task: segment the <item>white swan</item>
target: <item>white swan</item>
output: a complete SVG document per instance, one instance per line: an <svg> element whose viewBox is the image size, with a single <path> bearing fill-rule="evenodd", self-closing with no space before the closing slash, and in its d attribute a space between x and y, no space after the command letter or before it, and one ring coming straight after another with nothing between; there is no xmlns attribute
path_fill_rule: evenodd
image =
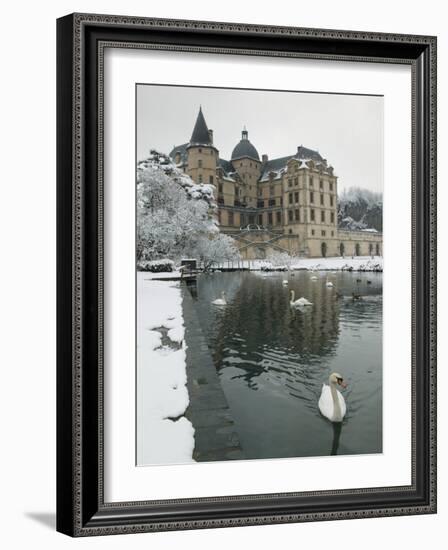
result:
<svg viewBox="0 0 448 550"><path fill-rule="evenodd" d="M212 302L213 305L223 306L227 305L226 296L225 292L223 290L221 293L221 298L216 299L213 301Z"/></svg>
<svg viewBox="0 0 448 550"><path fill-rule="evenodd" d="M326 286L330 288L334 286L333 282L329 281L327 276L326 282Z"/></svg>
<svg viewBox="0 0 448 550"><path fill-rule="evenodd" d="M343 380L343 377L337 373L332 373L329 377L329 385L323 384L321 395L318 403L319 409L322 415L332 422L342 422L343 419L346 413L346 404L344 398L337 388L337 384L343 388L347 387Z"/></svg>
<svg viewBox="0 0 448 550"><path fill-rule="evenodd" d="M309 301L306 298L302 297L297 300L295 300L295 291L291 289L290 294L290 305L291 307L312 306L313 304Z"/></svg>
<svg viewBox="0 0 448 550"><path fill-rule="evenodd" d="M318 280L318 277L315 275L314 275L310 277L310 280L314 281Z"/></svg>
<svg viewBox="0 0 448 550"><path fill-rule="evenodd" d="M285 279L285 280L282 281L283 286L284 285L288 285L289 283L289 281Z"/></svg>

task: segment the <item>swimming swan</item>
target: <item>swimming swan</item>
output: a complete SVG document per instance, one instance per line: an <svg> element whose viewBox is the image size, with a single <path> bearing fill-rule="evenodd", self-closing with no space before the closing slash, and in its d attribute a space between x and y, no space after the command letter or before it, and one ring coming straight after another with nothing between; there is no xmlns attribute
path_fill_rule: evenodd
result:
<svg viewBox="0 0 448 550"><path fill-rule="evenodd" d="M327 276L326 282L326 286L330 288L334 286L333 282L329 281Z"/></svg>
<svg viewBox="0 0 448 550"><path fill-rule="evenodd" d="M337 388L337 384L343 388L347 387L343 380L343 377L337 373L332 373L329 377L329 385L323 384L320 398L318 404L319 409L322 415L332 422L342 422L343 419L346 413L346 404L344 398Z"/></svg>
<svg viewBox="0 0 448 550"><path fill-rule="evenodd" d="M302 297L297 300L295 300L295 291L291 289L290 294L290 305L291 307L312 306L313 304L306 299L307 298Z"/></svg>
<svg viewBox="0 0 448 550"><path fill-rule="evenodd" d="M226 299L226 295L224 291L222 291L221 294L221 298L216 299L213 301L212 302L213 305L223 306L227 305Z"/></svg>

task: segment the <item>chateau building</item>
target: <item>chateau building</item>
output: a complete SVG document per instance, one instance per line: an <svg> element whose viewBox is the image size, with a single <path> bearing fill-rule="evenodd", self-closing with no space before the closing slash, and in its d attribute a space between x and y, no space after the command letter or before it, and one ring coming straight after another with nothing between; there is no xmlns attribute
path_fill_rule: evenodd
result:
<svg viewBox="0 0 448 550"><path fill-rule="evenodd" d="M382 235L374 230L350 231L338 229L337 210L337 191L338 179L332 166L318 152L299 145L293 155L270 159L266 153L260 158L257 150L249 139L248 130L243 129L241 139L234 148L230 160L220 158L218 148L214 145L213 131L208 129L201 107L190 140L190 142L174 147L170 154L173 161L197 183L211 183L217 189L218 217L221 230L235 238L243 258L254 259L264 259L274 250L312 257L339 256L373 256L382 254Z"/></svg>

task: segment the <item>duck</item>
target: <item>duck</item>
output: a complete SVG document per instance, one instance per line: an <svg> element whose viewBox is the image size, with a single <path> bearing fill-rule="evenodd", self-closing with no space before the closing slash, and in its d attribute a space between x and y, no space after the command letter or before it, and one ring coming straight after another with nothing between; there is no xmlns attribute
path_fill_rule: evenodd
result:
<svg viewBox="0 0 448 550"><path fill-rule="evenodd" d="M327 277L326 282L326 287L330 288L334 286L333 282L329 281Z"/></svg>
<svg viewBox="0 0 448 550"><path fill-rule="evenodd" d="M302 297L296 300L295 299L295 294L294 290L291 290L290 295L290 306L293 307L312 306L313 304L309 301L306 298Z"/></svg>
<svg viewBox="0 0 448 550"><path fill-rule="evenodd" d="M353 301L357 300L361 300L362 298L361 294L353 292L352 293L352 297Z"/></svg>
<svg viewBox="0 0 448 550"><path fill-rule="evenodd" d="M329 385L323 383L321 395L318 402L319 409L322 415L332 422L337 423L341 423L346 413L346 405L344 397L337 388L337 385L344 389L348 386L344 381L343 377L338 373L334 372L329 375Z"/></svg>
<svg viewBox="0 0 448 550"><path fill-rule="evenodd" d="M221 298L216 299L213 301L212 302L213 305L223 306L227 305L226 296L226 294L223 290L221 293Z"/></svg>

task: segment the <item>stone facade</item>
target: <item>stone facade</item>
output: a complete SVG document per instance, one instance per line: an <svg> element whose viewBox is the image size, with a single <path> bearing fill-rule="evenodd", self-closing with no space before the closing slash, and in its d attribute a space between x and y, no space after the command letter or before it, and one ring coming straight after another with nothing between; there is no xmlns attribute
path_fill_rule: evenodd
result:
<svg viewBox="0 0 448 550"><path fill-rule="evenodd" d="M240 142L235 146L229 161L220 158L213 141L213 131L209 130L200 108L190 142L174 147L169 156L197 183L211 183L217 188L218 217L221 230L236 239L243 259L264 259L273 251L281 251L308 257L382 255L382 235L374 231L350 231L337 229L337 191L338 179L332 166L317 152L300 145L293 155L270 160L267 155L260 156L248 137L248 131L243 129Z"/></svg>

